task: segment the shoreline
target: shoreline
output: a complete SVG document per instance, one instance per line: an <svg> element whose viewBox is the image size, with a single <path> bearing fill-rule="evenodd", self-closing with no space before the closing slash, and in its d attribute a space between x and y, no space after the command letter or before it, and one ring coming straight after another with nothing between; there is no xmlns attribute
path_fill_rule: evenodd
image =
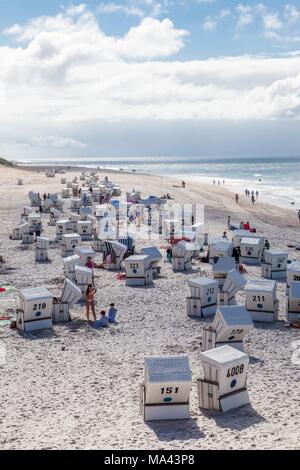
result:
<svg viewBox="0 0 300 470"><path fill-rule="evenodd" d="M212 181L221 181L221 187L225 188L234 194L237 192L241 198L244 194L246 187L250 189L259 190L259 199L266 203L284 210L289 210L293 213L296 213L300 208L300 197L296 196L289 198L274 194L279 188L275 186L266 185L262 182L255 182L237 179L225 179L226 182L224 186L222 182L224 178L220 177L203 175L191 175L187 174L175 175L165 175L157 173L151 173L135 170L125 170L109 168L106 168L96 165L36 165L20 164L16 163L16 167L28 171L45 171L50 168L54 168L58 170L73 171L85 171L96 170L101 173L122 174L130 175L133 174L150 177L152 176L156 176L160 178L173 178L179 181L185 180L195 184L201 183L213 187L217 189L217 183L214 187Z"/></svg>

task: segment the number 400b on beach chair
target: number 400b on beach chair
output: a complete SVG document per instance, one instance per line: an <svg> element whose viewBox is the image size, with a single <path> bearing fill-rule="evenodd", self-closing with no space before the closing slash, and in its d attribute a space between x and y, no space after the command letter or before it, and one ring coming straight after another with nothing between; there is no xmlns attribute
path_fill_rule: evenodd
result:
<svg viewBox="0 0 300 470"><path fill-rule="evenodd" d="M246 385L247 374L247 370L249 362L249 356L243 352L239 351L231 346L226 345L201 353L201 359L205 378L197 380L198 388L199 408L204 409L218 410L225 412L242 406L250 403Z"/></svg>

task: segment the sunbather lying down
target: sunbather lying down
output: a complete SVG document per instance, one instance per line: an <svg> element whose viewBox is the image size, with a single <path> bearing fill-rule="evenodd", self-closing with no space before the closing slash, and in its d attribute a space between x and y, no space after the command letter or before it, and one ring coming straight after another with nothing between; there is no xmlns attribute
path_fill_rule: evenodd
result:
<svg viewBox="0 0 300 470"><path fill-rule="evenodd" d="M85 267L89 268L90 269L103 269L107 266L107 262L106 260L102 263L96 263L91 259L93 258L89 257L86 262Z"/></svg>

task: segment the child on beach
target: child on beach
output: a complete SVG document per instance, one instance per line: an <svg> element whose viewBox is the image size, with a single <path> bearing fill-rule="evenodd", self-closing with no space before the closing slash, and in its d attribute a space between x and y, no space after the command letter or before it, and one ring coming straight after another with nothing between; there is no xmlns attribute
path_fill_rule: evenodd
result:
<svg viewBox="0 0 300 470"><path fill-rule="evenodd" d="M96 317L94 303L94 298L97 291L90 283L86 291L86 313L88 324L90 321L90 309L91 311L95 321L96 321Z"/></svg>
<svg viewBox="0 0 300 470"><path fill-rule="evenodd" d="M110 307L108 314L109 323L116 323L117 310L114 303L112 303L111 302Z"/></svg>
<svg viewBox="0 0 300 470"><path fill-rule="evenodd" d="M109 323L109 319L106 315L106 313L103 309L100 314L100 319L95 321L92 326L94 328L100 328L107 327Z"/></svg>

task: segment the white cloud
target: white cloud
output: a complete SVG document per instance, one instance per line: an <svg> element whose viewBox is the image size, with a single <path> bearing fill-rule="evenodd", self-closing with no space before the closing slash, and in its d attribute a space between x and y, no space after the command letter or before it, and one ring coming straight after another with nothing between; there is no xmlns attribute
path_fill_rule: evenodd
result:
<svg viewBox="0 0 300 470"><path fill-rule="evenodd" d="M278 13L269 13L264 15L263 16L263 20L265 29L273 30L276 29L281 29L282 25L282 22L280 21Z"/></svg>
<svg viewBox="0 0 300 470"><path fill-rule="evenodd" d="M141 9L134 6L124 5L125 4L109 3L102 3L96 8L97 13L104 13L108 14L115 13L123 13L128 16L136 16L142 18L144 15L144 11Z"/></svg>
<svg viewBox="0 0 300 470"><path fill-rule="evenodd" d="M71 137L64 137L60 135L40 135L30 138L28 143L23 144L32 146L36 147L45 148L51 147L52 148L61 148L65 149L66 148L81 149L86 148L86 144L75 139Z"/></svg>
<svg viewBox="0 0 300 470"><path fill-rule="evenodd" d="M221 21L225 19L231 15L231 10L229 9L221 9L213 16L208 16L206 17L204 22L203 22L202 26L205 31L211 32L215 30Z"/></svg>
<svg viewBox="0 0 300 470"><path fill-rule="evenodd" d="M207 17L203 23L203 29L206 31L214 31L216 29L217 25L217 24L216 20L211 18Z"/></svg>
<svg viewBox="0 0 300 470"><path fill-rule="evenodd" d="M227 17L231 15L231 10L229 9L221 9L219 13L219 17L222 19Z"/></svg>
<svg viewBox="0 0 300 470"><path fill-rule="evenodd" d="M84 4L80 4L78 5L72 5L68 6L65 10L67 15L72 16L76 16L81 14L86 11L86 5Z"/></svg>
<svg viewBox="0 0 300 470"><path fill-rule="evenodd" d="M31 56L38 56L42 59L50 59L44 64L46 68L50 68L60 62L62 66L64 61L71 60L79 62L87 57L92 58L97 56L104 60L114 60L118 58L147 59L165 57L177 53L184 45L184 39L189 33L185 30L176 29L172 21L168 19L160 20L152 18L146 18L137 26L132 28L122 37L107 36L101 31L94 15L87 10L73 18L74 13L70 16L67 11L52 17L37 17L24 26L15 25L5 30L4 34L14 36L19 42L26 42L30 41L25 52ZM81 44L80 49L76 43Z"/></svg>
<svg viewBox="0 0 300 470"><path fill-rule="evenodd" d="M5 94L0 110L0 128L10 126L22 133L23 141L39 147L83 149L85 138L77 139L72 126L84 124L87 129L89 124L100 120L126 122L130 120L168 120L189 119L193 120L230 119L278 119L288 117L300 118L300 56L273 58L252 56L226 57L216 59L187 61L169 60L169 56L182 49L187 32L177 29L169 19L161 21L147 17L136 27L129 30L127 34L118 38L105 35L91 12L84 10L72 17L65 11L54 17L37 18L23 26L16 25L9 33L23 42L21 47L0 46L0 87Z"/></svg>
<svg viewBox="0 0 300 470"><path fill-rule="evenodd" d="M238 14L237 25L237 29L239 29L249 25L254 22L255 16L255 9L251 6L250 5L238 4L236 8L236 10Z"/></svg>
<svg viewBox="0 0 300 470"><path fill-rule="evenodd" d="M287 4L285 7L284 15L287 21L291 23L293 23L297 22L300 18L300 12L296 7L296 6L291 4Z"/></svg>

